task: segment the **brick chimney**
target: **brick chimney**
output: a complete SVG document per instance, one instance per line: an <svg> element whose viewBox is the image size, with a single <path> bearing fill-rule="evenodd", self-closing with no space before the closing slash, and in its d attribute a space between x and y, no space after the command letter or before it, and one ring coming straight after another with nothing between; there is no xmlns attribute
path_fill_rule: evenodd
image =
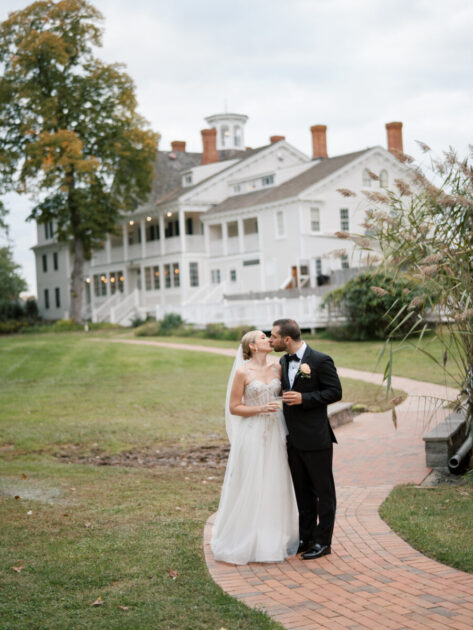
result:
<svg viewBox="0 0 473 630"><path fill-rule="evenodd" d="M398 155L399 153L403 153L402 122L392 122L386 123L387 137L387 147L390 152L394 155Z"/></svg>
<svg viewBox="0 0 473 630"><path fill-rule="evenodd" d="M310 128L312 135L313 155L313 159L324 158L328 158L326 142L326 125L315 125Z"/></svg>
<svg viewBox="0 0 473 630"><path fill-rule="evenodd" d="M201 130L203 145L203 151L201 163L203 165L213 163L219 161L219 155L217 149L217 131L214 127L210 129L205 129Z"/></svg>
<svg viewBox="0 0 473 630"><path fill-rule="evenodd" d="M186 146L186 142L184 141L180 141L176 140L171 142L171 147L173 152L185 152Z"/></svg>
<svg viewBox="0 0 473 630"><path fill-rule="evenodd" d="M280 141L285 140L285 136L279 135L274 135L270 137L270 141L272 145L273 144Z"/></svg>

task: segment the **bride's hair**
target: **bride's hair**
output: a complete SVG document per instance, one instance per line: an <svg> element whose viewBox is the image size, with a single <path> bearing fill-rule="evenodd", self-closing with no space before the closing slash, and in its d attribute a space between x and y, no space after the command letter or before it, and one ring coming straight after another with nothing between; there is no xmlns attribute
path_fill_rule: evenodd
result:
<svg viewBox="0 0 473 630"><path fill-rule="evenodd" d="M241 341L243 356L243 358L246 360L250 359L252 355L252 352L250 348L250 344L254 342L257 335L260 331L258 330L248 331L242 338Z"/></svg>

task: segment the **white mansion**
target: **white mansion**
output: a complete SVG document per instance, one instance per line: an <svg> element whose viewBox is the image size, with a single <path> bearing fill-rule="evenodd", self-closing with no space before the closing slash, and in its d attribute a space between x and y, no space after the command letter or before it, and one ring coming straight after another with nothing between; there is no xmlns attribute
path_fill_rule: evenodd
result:
<svg viewBox="0 0 473 630"><path fill-rule="evenodd" d="M182 141L172 142L172 151L158 151L153 189L146 204L124 217L115 234L111 234L84 268L84 319L128 323L135 317L150 315L160 318L167 312L178 312L185 320L201 326L209 322L223 322L227 325L252 324L267 330L276 317L293 316L304 327L324 326L327 316L319 307L324 293L346 280L361 263L352 253L351 242L338 240L334 233L341 230L363 234L364 214L370 203L361 191L387 186L406 174L406 168L392 154L402 150L402 123L387 123L388 149L378 146L328 158L326 146L326 126L311 126L313 155L309 157L288 143L283 136L272 136L268 145L253 149L245 148L244 129L247 116L225 113L206 118L210 128L202 130L203 153L189 153ZM55 239L53 223L38 225L38 243L35 247L38 299L41 316L47 319L68 317L71 258L68 247ZM354 197L343 197L337 189L350 189L358 194ZM329 254L344 247L347 251L336 256ZM371 179L370 172L377 174L380 180Z"/></svg>

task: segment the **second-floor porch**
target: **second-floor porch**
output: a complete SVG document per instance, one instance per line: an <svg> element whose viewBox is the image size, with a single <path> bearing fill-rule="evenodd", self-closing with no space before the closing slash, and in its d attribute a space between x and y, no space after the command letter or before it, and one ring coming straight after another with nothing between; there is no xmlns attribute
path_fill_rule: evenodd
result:
<svg viewBox="0 0 473 630"><path fill-rule="evenodd" d="M200 219L199 213L181 211L175 212L167 212L156 217L150 216L137 219L131 219L117 227L115 233L107 235L102 248L95 251L92 257L91 264L94 268L99 265L134 261L150 257L163 256L176 253L204 253L206 249L204 231L204 227Z"/></svg>

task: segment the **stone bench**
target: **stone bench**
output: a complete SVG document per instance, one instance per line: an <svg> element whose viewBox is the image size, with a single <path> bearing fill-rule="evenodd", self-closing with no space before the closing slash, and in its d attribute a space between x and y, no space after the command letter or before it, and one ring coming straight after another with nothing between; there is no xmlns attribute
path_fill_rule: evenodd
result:
<svg viewBox="0 0 473 630"><path fill-rule="evenodd" d="M464 412L452 412L441 422L427 433L423 438L425 443L426 463L427 467L432 468L446 470L448 469L448 460L453 456L464 441L466 436L466 424Z"/></svg>
<svg viewBox="0 0 473 630"><path fill-rule="evenodd" d="M339 426L349 423L353 421L353 415L352 411L353 403L349 402L338 402L329 405L327 409L329 419L332 430Z"/></svg>

